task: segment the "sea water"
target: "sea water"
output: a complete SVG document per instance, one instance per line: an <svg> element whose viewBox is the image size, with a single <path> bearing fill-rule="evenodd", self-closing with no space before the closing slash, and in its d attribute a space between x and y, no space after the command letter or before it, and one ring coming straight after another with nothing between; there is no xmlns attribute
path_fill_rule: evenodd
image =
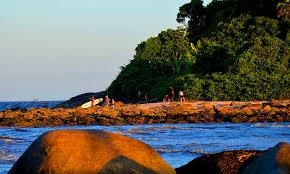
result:
<svg viewBox="0 0 290 174"><path fill-rule="evenodd" d="M286 123L267 123L245 124L222 123L218 124L165 124L143 125L113 126L88 126L66 127L29 128L0 128L0 174L8 173L7 172L18 158L37 137L43 133L49 131L63 129L95 129L113 132L128 136L142 141L148 144L152 147L170 164L174 167L179 167L204 154L213 153L230 150L249 149L264 150L273 146L280 142L286 142L290 143L290 122Z"/></svg>
<svg viewBox="0 0 290 174"><path fill-rule="evenodd" d="M51 108L62 102L63 101L14 101L10 102L0 102L0 111L2 111L8 109L13 109L17 108L22 109L39 108Z"/></svg>
<svg viewBox="0 0 290 174"><path fill-rule="evenodd" d="M66 129L92 129L103 130L117 133L134 138L146 143L152 147L171 165L175 168L186 164L193 159L205 154L231 150L237 150L241 149L248 150L264 150L274 146L275 145L280 142L286 142L290 143L290 122L284 123L257 123L253 124L245 123L241 124L225 123L191 124L164 124L142 125L110 126L87 126L65 127L27 128L0 128L0 174L7 173L14 163L36 138L43 133L53 130Z"/></svg>

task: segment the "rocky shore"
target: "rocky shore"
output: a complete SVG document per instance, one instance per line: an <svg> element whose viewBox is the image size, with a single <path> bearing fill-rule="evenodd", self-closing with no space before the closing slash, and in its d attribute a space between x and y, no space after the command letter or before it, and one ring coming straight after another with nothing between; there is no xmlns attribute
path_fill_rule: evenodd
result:
<svg viewBox="0 0 290 174"><path fill-rule="evenodd" d="M209 123L220 122L243 123L268 122L290 122L290 100L285 101L270 101L234 102L230 101L214 102L205 101L179 102L167 102L138 104L130 104L116 103L114 109L110 106L105 107L97 106L91 108L85 109L78 107L67 109L62 108L46 109L42 108L38 109L20 110L7 110L0 113L0 126L5 127L40 127L65 125L69 126L80 125L115 125L138 124L169 123Z"/></svg>

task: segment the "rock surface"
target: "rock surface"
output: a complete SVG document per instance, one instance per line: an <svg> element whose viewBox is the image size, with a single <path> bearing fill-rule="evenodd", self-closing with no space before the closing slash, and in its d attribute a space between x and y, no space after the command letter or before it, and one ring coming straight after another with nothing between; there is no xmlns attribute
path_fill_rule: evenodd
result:
<svg viewBox="0 0 290 174"><path fill-rule="evenodd" d="M178 102L167 102L138 104L124 104L116 101L114 109L110 106L106 107L97 106L85 109L78 107L71 109L65 109L61 108L49 109L39 108L41 109L17 110L14 111L8 110L0 112L0 126L15 127L36 127L55 126L66 125L70 126L81 125L115 125L165 123L218 123L222 122L241 123L274 122L290 122L290 103L289 101L281 103L288 108L282 107L275 101L275 105L269 102L215 102L198 101L200 102L186 102L182 103Z"/></svg>
<svg viewBox="0 0 290 174"><path fill-rule="evenodd" d="M274 147L269 149L261 156L248 166L242 171L242 174L289 174L290 172L290 144L286 143L280 143Z"/></svg>
<svg viewBox="0 0 290 174"><path fill-rule="evenodd" d="M237 150L235 151L231 151L223 152L215 154L207 154L193 160L187 164L181 167L176 169L176 173L179 174L233 174L238 174L244 166L250 163L260 155L262 154L262 151Z"/></svg>
<svg viewBox="0 0 290 174"><path fill-rule="evenodd" d="M213 154L207 154L193 160L187 164L176 169L176 174L195 174L193 173L202 174L290 174L290 144L286 143L280 143L275 146L265 151L251 150L239 150L229 151Z"/></svg>
<svg viewBox="0 0 290 174"><path fill-rule="evenodd" d="M46 133L42 135L32 143L32 144L16 162L8 174L38 174L42 173L49 174L62 174L67 173L74 174L111 174L115 173L122 174L174 174L175 170L171 167L149 146L137 140L117 134L94 130L59 130Z"/></svg>

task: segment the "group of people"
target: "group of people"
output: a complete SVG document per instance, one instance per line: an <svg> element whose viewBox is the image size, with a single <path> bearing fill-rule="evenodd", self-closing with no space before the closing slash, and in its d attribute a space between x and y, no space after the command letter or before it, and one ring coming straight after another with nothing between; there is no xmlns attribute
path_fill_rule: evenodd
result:
<svg viewBox="0 0 290 174"><path fill-rule="evenodd" d="M170 87L171 91L171 95L168 95L167 92L163 99L163 102L167 102L174 101L175 96L175 92L173 87ZM185 102L185 98L184 93L183 91L179 91L178 93L180 101L183 102Z"/></svg>
<svg viewBox="0 0 290 174"><path fill-rule="evenodd" d="M112 106L112 109L115 109L115 100L113 99L110 100L109 96L107 95L106 95L103 100L104 101L102 106ZM96 105L95 104L95 99L93 95L91 98L92 106Z"/></svg>
<svg viewBox="0 0 290 174"><path fill-rule="evenodd" d="M104 99L103 97L103 101L102 106L111 106L113 110L114 108L115 110L115 101L114 99L110 99L108 95L105 95ZM169 96L167 92L163 99L163 102L167 102L176 101L174 100L175 96L175 92L173 87L170 87L171 92L171 96L170 94ZM180 90L178 93L178 94L180 101L181 102L185 102L186 100L184 94L184 92ZM91 97L92 106L96 106L94 105L97 104L95 100L94 96ZM139 101L141 98L141 93L139 90L137 94L138 96ZM145 97L145 101L149 101L148 100L147 92L144 97Z"/></svg>
<svg viewBox="0 0 290 174"><path fill-rule="evenodd" d="M113 110L115 107L115 100L113 99L110 100L109 96L107 94L104 98L104 101L103 106L110 106L111 104Z"/></svg>

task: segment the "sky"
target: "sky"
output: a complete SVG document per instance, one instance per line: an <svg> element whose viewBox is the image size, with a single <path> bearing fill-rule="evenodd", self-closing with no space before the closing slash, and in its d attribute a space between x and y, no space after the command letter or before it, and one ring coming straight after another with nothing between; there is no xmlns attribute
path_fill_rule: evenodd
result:
<svg viewBox="0 0 290 174"><path fill-rule="evenodd" d="M105 0L102 1L96 0L4 0L0 2L0 101L30 101L36 98L43 100L66 100L77 95L88 92L96 92L105 90L116 77L120 71L120 67L128 64L133 57L135 47L141 42L152 36L156 36L160 31L181 26L176 21L176 15L180 6L190 1L188 0L125 0L119 1Z"/></svg>

